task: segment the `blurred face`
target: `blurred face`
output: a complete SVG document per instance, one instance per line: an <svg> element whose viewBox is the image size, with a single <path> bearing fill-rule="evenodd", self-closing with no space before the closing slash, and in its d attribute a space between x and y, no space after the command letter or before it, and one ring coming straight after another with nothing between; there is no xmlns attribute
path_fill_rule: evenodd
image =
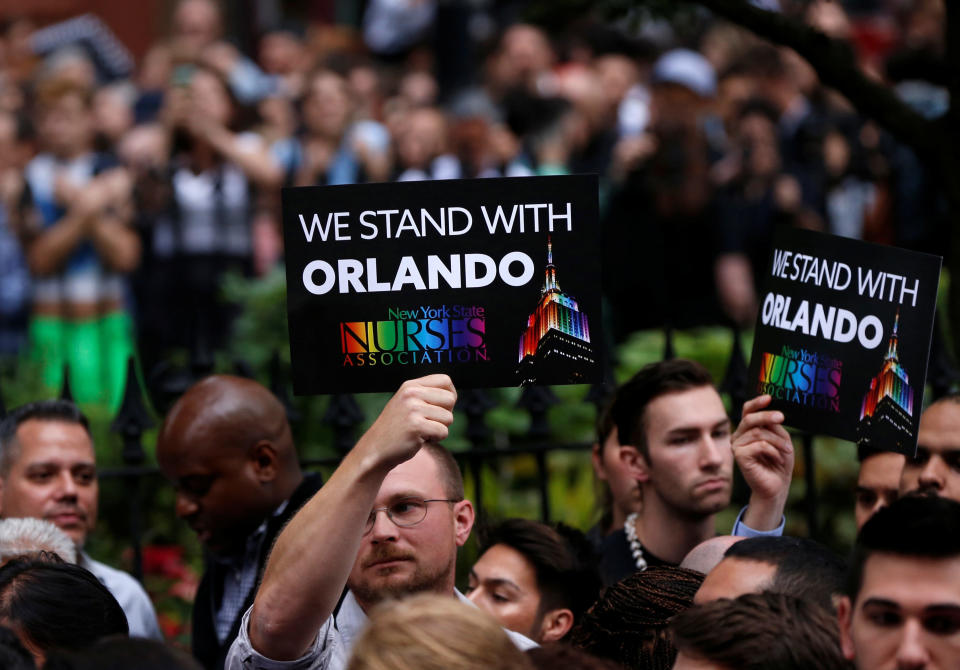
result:
<svg viewBox="0 0 960 670"><path fill-rule="evenodd" d="M204 47L212 43L218 38L220 30L220 19L219 12L213 3L208 0L185 0L178 7L174 16L175 39L190 53L196 54Z"/></svg>
<svg viewBox="0 0 960 670"><path fill-rule="evenodd" d="M21 424L16 434L20 454L2 481L0 492L0 513L5 518L18 518L33 517L51 521L66 533L78 546L82 546L88 533L95 525L97 513L98 489L93 445L89 435L81 425L61 421L29 419Z"/></svg>
<svg viewBox="0 0 960 670"><path fill-rule="evenodd" d="M96 130L113 141L117 141L134 125L133 110L120 93L108 90L101 90L94 97L93 111Z"/></svg>
<svg viewBox="0 0 960 670"><path fill-rule="evenodd" d="M730 423L719 395L711 385L685 391L663 394L649 403L644 413L648 455L643 460L640 477L644 487L644 507L649 503L663 505L678 514L699 518L716 513L730 503L733 461Z"/></svg>
<svg viewBox="0 0 960 670"><path fill-rule="evenodd" d="M426 168L432 159L442 152L445 139L445 126L443 116L431 110L418 110L411 113L398 139L397 148L401 164L406 167Z"/></svg>
<svg viewBox="0 0 960 670"><path fill-rule="evenodd" d="M264 36L260 43L259 54L260 65L267 74L288 74L294 71L300 63L302 48L300 41L292 34L284 32L272 32Z"/></svg>
<svg viewBox="0 0 960 670"><path fill-rule="evenodd" d="M242 551L246 539L263 521L272 510L260 483L255 460L234 445L226 443L215 427L200 420L189 426L183 427L176 425L165 428L157 449L157 457L162 472L173 483L176 490L175 510L178 517L186 521L206 548L219 555L231 555Z"/></svg>
<svg viewBox="0 0 960 670"><path fill-rule="evenodd" d="M57 156L63 158L72 158L88 150L92 139L93 129L92 115L81 97L75 94L69 94L61 97L44 110L40 117L41 137L50 151Z"/></svg>
<svg viewBox="0 0 960 670"><path fill-rule="evenodd" d="M498 544L489 548L479 559L470 571L467 597L479 607L494 616L505 628L525 635L537 640L540 626L539 608L540 604L540 593L537 585L535 567L519 552L504 544Z"/></svg>
<svg viewBox="0 0 960 670"><path fill-rule="evenodd" d="M900 482L900 495L915 493L940 496L960 501L960 403L945 401L930 406L921 416L918 434L917 457L905 459Z"/></svg>
<svg viewBox="0 0 960 670"><path fill-rule="evenodd" d="M190 79L189 90L193 112L202 114L224 125L229 124L232 114L232 104L229 96L220 79L210 72L198 69Z"/></svg>
<svg viewBox="0 0 960 670"><path fill-rule="evenodd" d="M419 524L407 527L396 526L383 510L376 512L373 527L362 538L361 545L347 584L364 610L382 599L427 591L449 594L453 592L457 548L467 541L473 522L473 509L469 500L456 503L432 502L427 504L427 515ZM445 499L449 497L443 486L436 461L427 451L421 450L414 457L391 470L384 479L374 503L374 508L390 506L406 498Z"/></svg>
<svg viewBox="0 0 960 670"><path fill-rule="evenodd" d="M843 653L860 670L942 670L960 667L960 558L925 559L885 554L875 554L868 558L864 566L863 583L855 603L844 597L837 608Z"/></svg>
<svg viewBox="0 0 960 670"><path fill-rule="evenodd" d="M635 479L621 456L621 446L615 426L602 445L595 444L592 455L592 460L595 473L598 479L605 482L609 486L616 516L619 518L640 510L641 504L641 496L639 484Z"/></svg>
<svg viewBox="0 0 960 670"><path fill-rule="evenodd" d="M699 604L723 598L728 598L732 599L747 593L760 593L771 584L777 568L771 564L763 562L731 557L722 560L706 577L694 597L694 603Z"/></svg>
<svg viewBox="0 0 960 670"><path fill-rule="evenodd" d="M345 129L351 112L351 102L346 82L340 77L331 73L323 73L313 78L309 86L303 109L304 122L312 134L338 139Z"/></svg>
<svg viewBox="0 0 960 670"><path fill-rule="evenodd" d="M887 452L866 457L861 464L856 487L856 495L855 514L858 531L868 519L880 509L890 504L898 498L899 485L905 458L902 454Z"/></svg>
<svg viewBox="0 0 960 670"><path fill-rule="evenodd" d="M781 162L776 128L770 120L761 114L751 114L742 119L740 126L740 140L747 158L746 168L749 173L759 176L772 176L780 170Z"/></svg>

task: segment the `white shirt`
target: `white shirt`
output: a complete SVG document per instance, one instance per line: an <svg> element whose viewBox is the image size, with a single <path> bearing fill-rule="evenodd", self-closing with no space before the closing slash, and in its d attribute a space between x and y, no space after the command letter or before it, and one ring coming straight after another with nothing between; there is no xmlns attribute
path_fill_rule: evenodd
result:
<svg viewBox="0 0 960 670"><path fill-rule="evenodd" d="M224 670L345 670L354 644L366 625L368 619L351 592L347 592L335 619L332 615L321 627L311 647L303 657L292 661L276 661L265 657L257 652L250 642L248 632L251 607L244 615L237 639L233 642L226 658ZM538 646L535 642L518 633L504 629L518 649L524 650ZM455 596L463 603L474 606L472 602L456 590Z"/></svg>

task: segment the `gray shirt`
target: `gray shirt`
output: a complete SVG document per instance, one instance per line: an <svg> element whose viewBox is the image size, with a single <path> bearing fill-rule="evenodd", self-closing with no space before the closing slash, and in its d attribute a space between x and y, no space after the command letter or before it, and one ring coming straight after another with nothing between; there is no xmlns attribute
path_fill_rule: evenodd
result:
<svg viewBox="0 0 960 670"><path fill-rule="evenodd" d="M255 650L250 642L248 631L251 608L244 615L237 639L233 642L226 658L224 670L345 670L354 643L366 625L367 617L352 594L348 592L336 616L330 616L320 629L310 648L304 656L292 661L277 661L266 658ZM504 630L519 649L524 650L538 646L535 642L518 633ZM472 602L456 590L455 595L461 601L473 607Z"/></svg>

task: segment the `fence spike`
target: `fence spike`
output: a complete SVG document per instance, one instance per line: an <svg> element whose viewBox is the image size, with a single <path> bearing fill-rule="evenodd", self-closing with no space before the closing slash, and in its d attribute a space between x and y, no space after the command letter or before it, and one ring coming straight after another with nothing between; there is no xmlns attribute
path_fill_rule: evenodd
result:
<svg viewBox="0 0 960 670"><path fill-rule="evenodd" d="M143 392L137 373L134 357L130 356L127 363L127 372L123 400L115 418L111 425L111 431L121 435L124 443L122 458L126 465L140 465L145 461L145 456L141 441L142 434L148 429L155 425L146 408L143 401Z"/></svg>
<svg viewBox="0 0 960 670"><path fill-rule="evenodd" d="M467 418L466 436L474 447L480 447L486 443L490 434L490 430L486 423L486 415L496 404L483 389L466 389L460 393L455 408L462 410Z"/></svg>
<svg viewBox="0 0 960 670"><path fill-rule="evenodd" d="M300 413L294 405L290 394L288 385L283 382L282 365L279 351L274 350L271 356L269 367L269 379L270 389L284 407L287 417L289 423L294 424L298 423L302 418Z"/></svg>
<svg viewBox="0 0 960 670"><path fill-rule="evenodd" d="M673 339L673 329L672 324L668 321L663 328L665 340L663 356L663 360L673 360L676 356Z"/></svg>
<svg viewBox="0 0 960 670"><path fill-rule="evenodd" d="M352 394L333 394L323 419L323 423L333 426L334 434L334 445L338 452L345 454L354 446L356 429L363 421L365 416Z"/></svg>
<svg viewBox="0 0 960 670"><path fill-rule="evenodd" d="M951 392L960 381L960 374L945 344L940 325L939 309L935 316L927 374L927 378L934 400L940 399Z"/></svg>
<svg viewBox="0 0 960 670"><path fill-rule="evenodd" d="M748 367L743 352L741 342L741 334L738 326L734 325L731 329L733 338L731 351L724 377L719 390L728 394L731 400L731 416L736 423L742 415L743 406L747 399L749 382L748 377Z"/></svg>
<svg viewBox="0 0 960 670"><path fill-rule="evenodd" d="M548 437L551 433L547 415L549 408L560 401L550 388L546 386L533 385L524 388L517 405L528 411L531 417L531 423L528 433L529 438L542 439Z"/></svg>
<svg viewBox="0 0 960 670"><path fill-rule="evenodd" d="M63 381L60 393L60 399L69 401L70 402L74 402L74 397L72 391L70 379L70 369L68 364L64 362L63 371Z"/></svg>

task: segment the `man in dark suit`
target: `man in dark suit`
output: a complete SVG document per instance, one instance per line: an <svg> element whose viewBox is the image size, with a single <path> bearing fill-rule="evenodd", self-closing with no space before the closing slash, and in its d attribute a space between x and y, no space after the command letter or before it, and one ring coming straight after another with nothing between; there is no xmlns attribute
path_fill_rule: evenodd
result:
<svg viewBox="0 0 960 670"><path fill-rule="evenodd" d="M268 389L253 381L237 377L217 375L198 381L180 398L167 415L158 439L157 456L161 469L177 488L176 512L197 534L207 553L204 572L193 608L192 654L208 669L222 669L226 652L236 635L242 614L251 606L270 547L287 520L321 487L319 474L302 474L284 408Z"/></svg>

